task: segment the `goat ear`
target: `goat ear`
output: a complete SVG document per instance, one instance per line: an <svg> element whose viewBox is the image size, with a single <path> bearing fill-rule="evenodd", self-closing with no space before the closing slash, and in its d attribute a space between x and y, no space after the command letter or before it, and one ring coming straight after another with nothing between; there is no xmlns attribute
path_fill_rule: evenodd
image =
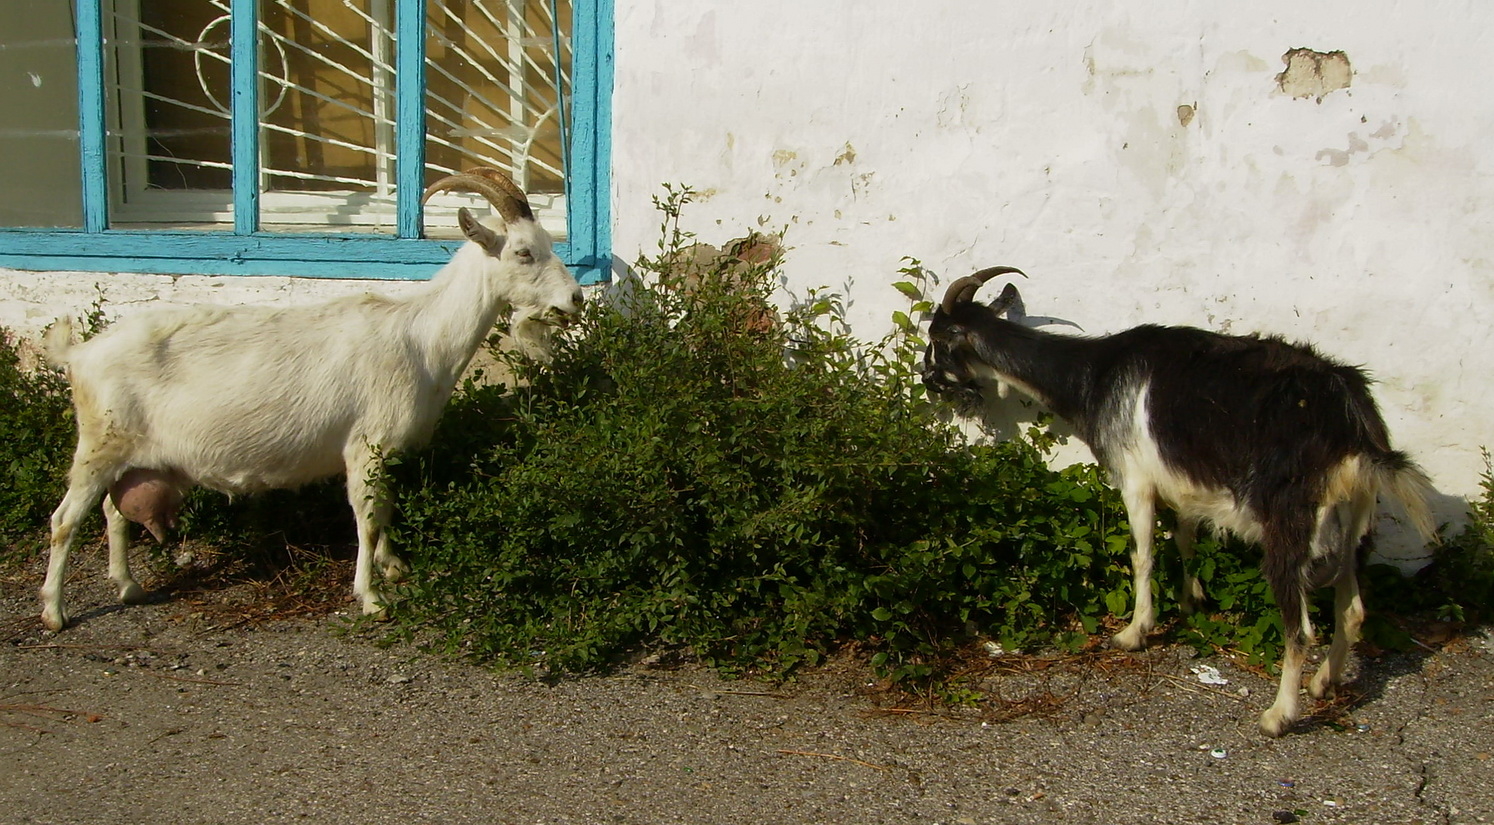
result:
<svg viewBox="0 0 1494 825"><path fill-rule="evenodd" d="M458 209L458 222L465 236L470 240L480 245L491 255L495 257L501 252L505 238L484 225L464 206Z"/></svg>
<svg viewBox="0 0 1494 825"><path fill-rule="evenodd" d="M990 310L997 315L1008 313L1012 317L1021 317L1025 314L1020 294L1014 284L1008 283L997 298L990 303Z"/></svg>

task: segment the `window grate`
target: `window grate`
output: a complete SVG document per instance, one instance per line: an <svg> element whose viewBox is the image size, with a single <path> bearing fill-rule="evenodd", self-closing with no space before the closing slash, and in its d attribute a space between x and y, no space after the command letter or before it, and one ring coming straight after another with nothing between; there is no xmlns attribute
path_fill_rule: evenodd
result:
<svg viewBox="0 0 1494 825"><path fill-rule="evenodd" d="M394 0L261 0L257 22L259 225L277 229L359 228L388 231L395 225L398 141L396 117L396 28ZM219 227L233 222L232 3L226 0L114 0L109 18L111 218L114 226ZM428 0L426 11L425 180L475 165L502 167L539 200L543 220L555 230L564 232L564 152L557 84L568 85L570 7L555 0ZM438 218L471 200L444 195L431 208Z"/></svg>
<svg viewBox="0 0 1494 825"><path fill-rule="evenodd" d="M557 238L556 251L586 283L607 279L611 265L609 215L613 0L335 0L353 16L339 21L321 14L327 0L35 0L19 15L7 3L0 49L24 43L43 72L75 60L77 130L57 128L58 106L21 107L0 139L26 156L1 182L0 266L36 270L422 279L449 258L458 240L424 236L420 196L424 184L438 175L478 163L507 168L529 189L538 213ZM187 93L163 89L160 70L142 62L147 53L186 60ZM456 224L445 192L425 209L434 236ZM146 107L173 113L187 123L145 123ZM189 138L211 144L211 152L189 152L171 143ZM156 19L184 8L196 14L190 21ZM228 10L228 32L203 30ZM286 50L284 40L312 45Z"/></svg>

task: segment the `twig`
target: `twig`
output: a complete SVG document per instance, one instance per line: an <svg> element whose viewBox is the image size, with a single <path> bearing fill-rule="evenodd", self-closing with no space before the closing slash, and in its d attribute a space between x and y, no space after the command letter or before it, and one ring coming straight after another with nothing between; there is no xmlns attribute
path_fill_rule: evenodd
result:
<svg viewBox="0 0 1494 825"><path fill-rule="evenodd" d="M148 744L154 744L164 738L180 734L186 731L186 728L175 728L171 729L167 729L155 737L149 740Z"/></svg>
<svg viewBox="0 0 1494 825"><path fill-rule="evenodd" d="M44 718L52 718L53 715L63 717L81 717L90 722L97 722L105 719L102 715L52 707L46 705L24 704L0 704L0 712L19 713Z"/></svg>
<svg viewBox="0 0 1494 825"><path fill-rule="evenodd" d="M5 727L19 729L38 734L49 734L53 732L50 730L22 723L0 720L0 727Z"/></svg>
<svg viewBox="0 0 1494 825"><path fill-rule="evenodd" d="M707 688L696 685L691 685L697 690L714 694L748 696L758 696L779 699L789 699L793 697L786 694L768 691L759 691L728 689Z"/></svg>
<svg viewBox="0 0 1494 825"><path fill-rule="evenodd" d="M888 767L849 757L834 754L786 749L778 749L778 754L815 757L849 762L885 772L891 771Z"/></svg>

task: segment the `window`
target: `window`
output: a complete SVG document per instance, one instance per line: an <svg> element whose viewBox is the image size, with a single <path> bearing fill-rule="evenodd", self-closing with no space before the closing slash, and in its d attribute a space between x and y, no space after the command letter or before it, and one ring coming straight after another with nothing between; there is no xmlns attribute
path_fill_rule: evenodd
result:
<svg viewBox="0 0 1494 825"><path fill-rule="evenodd" d="M0 105L22 116L0 133L0 265L33 269L306 275L332 277L424 277L445 261L459 241L453 213L470 199L443 193L425 208L428 239L422 237L420 191L431 179L479 164L506 169L530 195L539 216L559 241L558 251L588 281L606 277L611 0L74 0L73 9L52 0L8 0L0 6L0 66L31 83L0 91Z"/></svg>

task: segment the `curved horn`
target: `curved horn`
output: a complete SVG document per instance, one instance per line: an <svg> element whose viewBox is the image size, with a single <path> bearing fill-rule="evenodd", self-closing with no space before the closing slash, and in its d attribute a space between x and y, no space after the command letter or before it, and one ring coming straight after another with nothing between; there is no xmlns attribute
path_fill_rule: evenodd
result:
<svg viewBox="0 0 1494 825"><path fill-rule="evenodd" d="M941 307L945 313L952 313L956 304L970 302L979 288L990 279L999 275L1013 273L1028 277L1019 268L1006 266L997 266L980 270L973 274L956 280L947 289Z"/></svg>
<svg viewBox="0 0 1494 825"><path fill-rule="evenodd" d="M496 169L479 167L463 173L441 178L426 188L422 196L422 204L435 194L444 191L464 192L480 194L495 207L506 223L512 223L522 219L533 220L533 213L521 190Z"/></svg>
<svg viewBox="0 0 1494 825"><path fill-rule="evenodd" d="M493 182L518 204L520 216L533 221L534 216L526 193L517 185L507 173L499 169L491 167L474 167L467 170L466 174L476 175Z"/></svg>

